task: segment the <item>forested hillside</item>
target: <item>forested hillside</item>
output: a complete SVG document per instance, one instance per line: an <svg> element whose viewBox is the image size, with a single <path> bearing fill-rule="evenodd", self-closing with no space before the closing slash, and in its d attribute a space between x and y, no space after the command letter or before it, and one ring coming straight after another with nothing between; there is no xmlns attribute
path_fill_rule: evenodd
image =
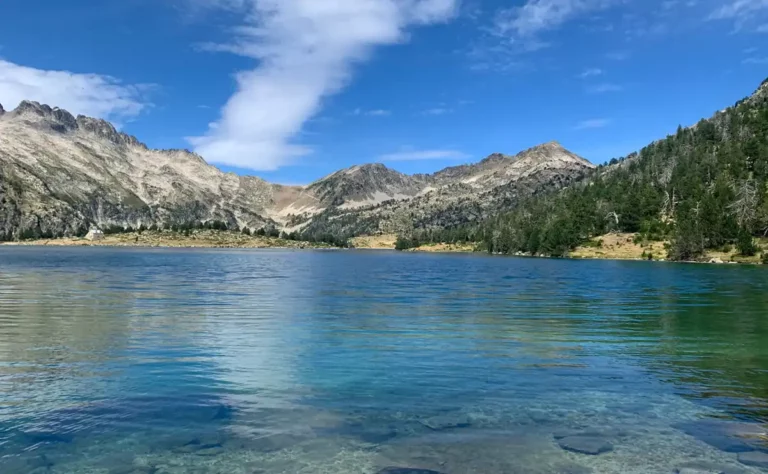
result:
<svg viewBox="0 0 768 474"><path fill-rule="evenodd" d="M481 242L491 253L524 252L534 254L562 255L590 238L614 231L637 233L640 240L670 240L669 259L690 260L702 256L706 250L735 244L743 256L757 252L752 238L768 234L768 79L752 96L690 128L679 127L676 133L656 142L633 154L600 167L577 184L556 193L531 197L509 212L490 219L480 226L423 233L401 239L400 247L408 247L411 239L424 241L470 239Z"/></svg>

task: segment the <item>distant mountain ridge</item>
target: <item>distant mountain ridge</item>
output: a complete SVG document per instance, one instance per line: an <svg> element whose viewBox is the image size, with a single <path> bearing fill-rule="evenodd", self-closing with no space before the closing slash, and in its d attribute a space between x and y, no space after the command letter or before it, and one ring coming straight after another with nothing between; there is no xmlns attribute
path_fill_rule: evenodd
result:
<svg viewBox="0 0 768 474"><path fill-rule="evenodd" d="M451 167L429 175L407 175L378 164L357 165L334 173L306 186L284 186L267 182L259 178L226 173L206 163L202 157L186 150L152 150L133 136L120 132L110 122L80 115L76 117L65 110L25 100L15 109L7 112L0 105L0 239L8 240L28 236L55 236L75 234L92 225L134 227L165 226L195 222L224 221L231 227L256 229L266 227L317 234L331 232L347 236L386 231L395 218L402 220L402 212L409 212L416 226L438 226L484 218L488 213L513 204L519 196L568 184L595 166L552 141L513 156L494 154L477 163ZM451 208L456 216L447 220L444 215ZM329 219L348 224L328 226Z"/></svg>

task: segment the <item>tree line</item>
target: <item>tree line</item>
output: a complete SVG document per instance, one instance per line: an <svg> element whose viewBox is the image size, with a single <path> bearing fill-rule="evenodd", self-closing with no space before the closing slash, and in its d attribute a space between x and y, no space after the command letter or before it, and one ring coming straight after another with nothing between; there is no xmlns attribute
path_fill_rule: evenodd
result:
<svg viewBox="0 0 768 474"><path fill-rule="evenodd" d="M669 241L669 258L676 260L694 260L703 256L706 250L736 247L742 255L750 256L759 251L754 238L768 235L768 79L755 95L689 128L678 127L676 133L649 145L640 151L602 165L579 182L561 191L531 197L519 203L512 209L471 228L426 232L401 237L400 247L409 248L420 241L470 236L490 252L506 254L518 252L562 256L591 238L611 232L638 233L638 240Z"/></svg>

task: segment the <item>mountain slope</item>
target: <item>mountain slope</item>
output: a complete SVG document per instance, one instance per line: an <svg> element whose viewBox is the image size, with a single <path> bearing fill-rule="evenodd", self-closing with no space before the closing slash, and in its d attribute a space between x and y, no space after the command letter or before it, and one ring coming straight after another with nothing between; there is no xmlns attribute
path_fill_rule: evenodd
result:
<svg viewBox="0 0 768 474"><path fill-rule="evenodd" d="M586 160L566 150L559 143L551 142L527 150L515 156L494 154L478 163L448 168L431 175L420 175L412 178L425 187L409 199L391 199L369 207L333 207L312 218L305 230L305 234L318 236L326 234L350 236L383 233L407 233L414 229L448 228L484 220L502 211L514 207L521 198L566 186L580 178L595 166Z"/></svg>
<svg viewBox="0 0 768 474"><path fill-rule="evenodd" d="M677 132L607 166L602 166L577 185L556 194L527 200L516 211L499 216L475 231L479 233L490 251L505 253L517 251L561 255L591 237L613 232L639 233L639 239L647 241L670 240L669 257L680 261L700 258L707 249L719 249L735 245L745 257L757 252L752 238L768 234L768 80L751 96L689 128L678 128Z"/></svg>
<svg viewBox="0 0 768 474"><path fill-rule="evenodd" d="M134 137L119 132L108 122L83 116L75 117L64 110L24 100L14 111L6 112L0 106L0 239L80 234L91 225L109 228L191 225L213 221L224 222L230 228L247 227L251 229L274 227L316 235L332 234L346 238L363 233L377 233L406 219L419 227L450 226L481 219L515 204L520 197L564 186L594 166L555 143L543 144L512 157L495 154L478 163L448 168L431 175L405 175L380 164L358 165L332 174L305 187L270 184L259 178L225 173L206 163L202 157L185 150L151 150Z"/></svg>
<svg viewBox="0 0 768 474"><path fill-rule="evenodd" d="M28 229L40 234L71 234L81 227L94 223L104 226L115 224L136 226L170 222L217 220L251 226L262 226L270 220L264 209L270 204L274 191L273 186L257 178L226 174L206 164L201 157L183 150L156 151L148 149L133 137L118 132L107 122L82 116L74 117L66 111L31 102L22 102L17 109L0 117L0 202L4 211L0 217L0 235L18 234L21 229Z"/></svg>

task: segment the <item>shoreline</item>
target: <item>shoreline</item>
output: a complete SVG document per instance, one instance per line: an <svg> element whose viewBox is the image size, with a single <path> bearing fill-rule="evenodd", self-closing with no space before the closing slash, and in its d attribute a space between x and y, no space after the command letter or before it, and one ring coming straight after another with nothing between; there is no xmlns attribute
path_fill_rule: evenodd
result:
<svg viewBox="0 0 768 474"><path fill-rule="evenodd" d="M135 248L226 249L322 250L347 250L324 243L288 240L277 237L254 236L231 231L196 230L187 234L170 231L148 231L105 235L102 240L93 241L80 237L72 237L53 239L42 239L8 242L0 242L0 247L92 247ZM691 261L672 261L665 258L656 258L657 254L666 255L665 242L655 242L635 243L635 234L608 234L591 239L590 243L578 247L567 256L557 257L546 255L530 255L519 252L510 254L492 254L477 250L477 243L453 244L428 244L402 251L410 253L480 254L529 258L560 258L574 260L642 261L709 264L748 265L763 265L759 256L741 257L732 248L729 252L719 251L707 251L702 259ZM396 239L394 235L356 237L350 240L352 250L396 251L394 244ZM763 251L768 252L768 248L763 247Z"/></svg>
<svg viewBox="0 0 768 474"><path fill-rule="evenodd" d="M512 256L526 258L560 258L574 260L599 260L664 262L683 263L745 265L763 265L759 255L745 257L741 256L732 248L726 251L707 250L701 260L681 261L674 261L666 258L669 242L663 241L653 241L637 242L638 234L628 233L615 233L594 237L588 242L578 247L565 256L561 257L554 257L550 255L532 255L519 252L507 254L493 254L491 255ZM402 251L416 253L489 253L477 250L478 243L454 244L439 244L427 244ZM393 235L358 237L352 240L356 248L375 250L394 250L394 243L397 238ZM768 252L768 240L759 240L758 245L764 252Z"/></svg>
<svg viewBox="0 0 768 474"><path fill-rule="evenodd" d="M39 239L0 243L0 247L17 247L34 246L57 247L92 247L137 248L180 248L184 249L205 248L246 249L338 249L328 244L303 241L298 241L283 239L277 237L253 236L231 231L194 230L187 235L181 233L169 231L148 231L105 235L102 240L90 240L80 237L69 237L54 239Z"/></svg>

